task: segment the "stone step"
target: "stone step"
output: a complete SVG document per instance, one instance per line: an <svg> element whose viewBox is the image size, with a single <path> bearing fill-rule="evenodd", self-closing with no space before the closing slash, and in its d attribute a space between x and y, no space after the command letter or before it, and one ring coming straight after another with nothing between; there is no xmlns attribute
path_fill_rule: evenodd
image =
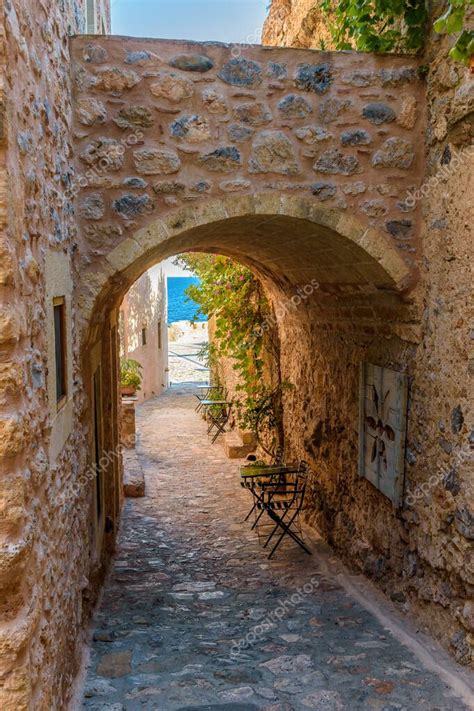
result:
<svg viewBox="0 0 474 711"><path fill-rule="evenodd" d="M239 429L238 428L238 432L243 444L246 445L252 446L253 450L256 446L256 438L254 432L250 431L246 431Z"/></svg>
<svg viewBox="0 0 474 711"><path fill-rule="evenodd" d="M229 459L236 459L245 457L254 450L254 446L253 441L249 444L244 443L238 430L231 430L224 435L224 447L226 455Z"/></svg>
<svg viewBox="0 0 474 711"><path fill-rule="evenodd" d="M137 454L135 450L124 450L123 453L124 478L123 483L123 492L125 497L137 498L145 496L145 482L144 473Z"/></svg>

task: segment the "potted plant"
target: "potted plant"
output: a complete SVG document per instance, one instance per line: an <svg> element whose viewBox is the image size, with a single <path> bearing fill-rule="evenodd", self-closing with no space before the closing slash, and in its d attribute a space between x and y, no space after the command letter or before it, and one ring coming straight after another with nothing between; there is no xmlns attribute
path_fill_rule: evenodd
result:
<svg viewBox="0 0 474 711"><path fill-rule="evenodd" d="M120 364L120 376L121 392L122 396L133 396L141 388L142 376L141 372L142 366L139 362L133 359L123 358Z"/></svg>

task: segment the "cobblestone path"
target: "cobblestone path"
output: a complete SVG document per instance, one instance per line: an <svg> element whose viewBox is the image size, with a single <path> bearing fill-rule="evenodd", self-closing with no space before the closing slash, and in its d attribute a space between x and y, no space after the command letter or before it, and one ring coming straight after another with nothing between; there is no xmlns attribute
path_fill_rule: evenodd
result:
<svg viewBox="0 0 474 711"><path fill-rule="evenodd" d="M138 419L141 436L139 451L147 482L147 497L126 502L119 550L95 620L87 675L80 708L108 711L136 710L294 711L460 711L470 706L454 694L443 673L425 663L361 602L329 571L331 556L322 544L312 541L313 557L306 556L290 541L281 546L274 560L268 561L249 525L241 522L249 506L248 494L238 486L237 462L226 460L220 443L209 445L203 422L195 415L190 391L174 389L140 407ZM237 648L238 640L246 640L246 648Z"/></svg>

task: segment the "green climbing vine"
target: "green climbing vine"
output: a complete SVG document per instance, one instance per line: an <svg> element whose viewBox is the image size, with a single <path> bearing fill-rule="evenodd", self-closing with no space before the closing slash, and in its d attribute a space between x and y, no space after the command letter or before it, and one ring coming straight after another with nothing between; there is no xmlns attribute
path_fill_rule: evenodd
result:
<svg viewBox="0 0 474 711"><path fill-rule="evenodd" d="M253 431L264 430L268 446L273 449L280 445L281 419L281 392L289 386L281 383L279 376L279 350L276 338L272 337L271 329L262 329L262 323L273 323L271 306L263 291L261 284L246 267L226 257L197 253L187 253L177 257L177 263L194 272L200 279L200 284L188 286L187 295L197 303L199 308L195 318L201 315L214 317L215 329L213 341L206 354L211 366L223 358L230 359L232 366L237 373L239 382L236 388L239 396L235 404L235 408L239 426ZM276 375L277 384L269 382L265 372L265 363Z"/></svg>
<svg viewBox="0 0 474 711"><path fill-rule="evenodd" d="M474 55L474 30L466 28L466 17L468 5L474 5L474 0L452 0L448 5L446 12L434 23L434 28L436 32L444 34L452 34L459 33L457 40L449 53L450 57L456 61L460 61L467 65L470 64Z"/></svg>
<svg viewBox="0 0 474 711"><path fill-rule="evenodd" d="M356 49L360 51L383 52L417 52L423 48L426 36L429 17L429 9L426 0L332 0L323 0L320 7L328 17L331 36L336 48L341 50ZM446 11L434 24L435 31L439 33L459 34L449 56L468 65L474 53L474 32L466 27L468 6L472 5L474 0L451 0L448 4Z"/></svg>

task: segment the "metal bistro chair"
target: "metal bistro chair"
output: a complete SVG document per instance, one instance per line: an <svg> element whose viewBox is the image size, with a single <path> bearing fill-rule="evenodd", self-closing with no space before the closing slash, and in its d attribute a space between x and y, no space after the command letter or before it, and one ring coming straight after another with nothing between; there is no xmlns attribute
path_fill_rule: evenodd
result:
<svg viewBox="0 0 474 711"><path fill-rule="evenodd" d="M280 467L267 467L267 472L259 475L252 477L253 481L249 481L250 477L244 477L242 484L245 488L249 488L254 496L254 505L252 510L259 510L258 514L252 528L257 526L262 515L266 513L274 525L272 530L266 539L263 547L267 547L276 534L281 531L268 557L271 558L286 535L290 536L307 554L311 555L311 551L307 547L303 540L300 515L304 502L307 476L307 462L301 461L298 466L289 465Z"/></svg>
<svg viewBox="0 0 474 711"><path fill-rule="evenodd" d="M212 395L218 398L226 399L226 392L222 385L207 385L205 386L198 386L197 389L202 392L194 393L194 395L198 401L194 411L199 412L204 407L203 402L212 399Z"/></svg>
<svg viewBox="0 0 474 711"><path fill-rule="evenodd" d="M208 428L207 432L211 437L211 441L212 445L216 441L220 434L224 434L226 431L226 426L230 418L232 405L232 402L224 400L216 400L214 401L205 401L202 405L206 404L207 410L206 415L208 423Z"/></svg>
<svg viewBox="0 0 474 711"><path fill-rule="evenodd" d="M257 504L262 500L263 492L262 484L266 481L272 481L284 484L286 474L297 471L299 464L284 464L278 461L274 464L269 465L263 464L249 465L245 466L240 469L241 479L241 486L251 492L253 499L253 504L244 520L247 521L257 510ZM257 525L264 512L262 509L256 517L252 526L252 531Z"/></svg>

